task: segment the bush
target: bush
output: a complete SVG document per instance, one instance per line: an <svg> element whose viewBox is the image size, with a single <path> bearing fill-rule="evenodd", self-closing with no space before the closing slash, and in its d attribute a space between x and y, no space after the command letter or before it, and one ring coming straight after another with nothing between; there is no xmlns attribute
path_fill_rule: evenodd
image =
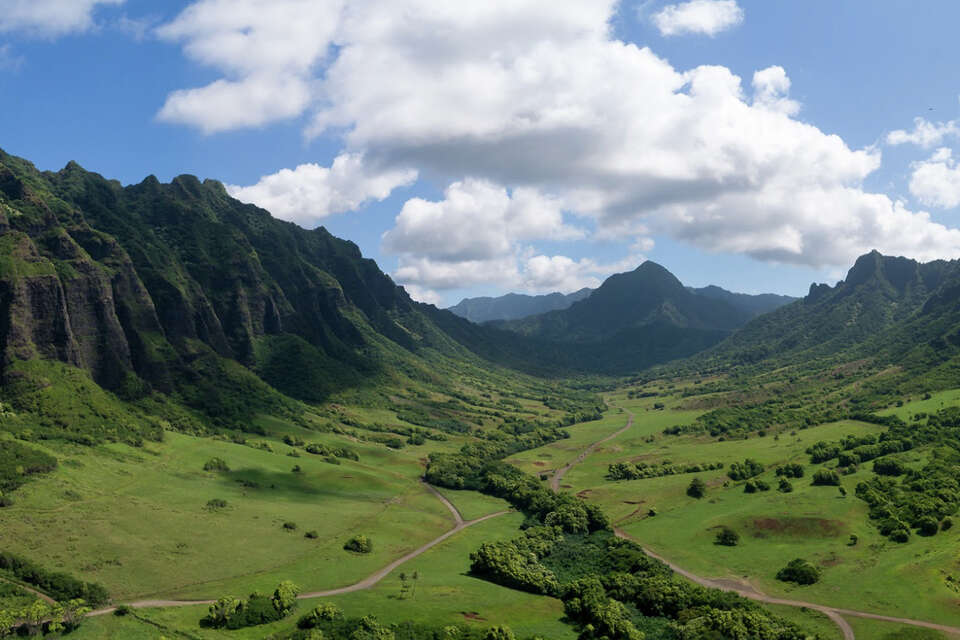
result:
<svg viewBox="0 0 960 640"><path fill-rule="evenodd" d="M821 573L820 569L801 558L798 558L793 560L776 574L776 579L786 582L793 582L800 585L808 585L816 583L820 579Z"/></svg>
<svg viewBox="0 0 960 640"><path fill-rule="evenodd" d="M953 524L952 519L948 517L949 518L944 518L940 525L941 531L946 531L952 528Z"/></svg>
<svg viewBox="0 0 960 640"><path fill-rule="evenodd" d="M301 473L302 471L302 469L300 465L295 465L292 469L291 471L294 473Z"/></svg>
<svg viewBox="0 0 960 640"><path fill-rule="evenodd" d="M731 464L727 474L730 479L735 481L746 480L761 474L764 470L764 466L753 459L748 458L742 463L736 462Z"/></svg>
<svg viewBox="0 0 960 640"><path fill-rule="evenodd" d="M312 539L317 539L318 537L318 532L314 530L310 530L312 531L307 531L304 535L305 538Z"/></svg>
<svg viewBox="0 0 960 640"><path fill-rule="evenodd" d="M97 583L84 582L68 574L48 571L23 558L7 552L0 552L0 569L10 572L14 577L34 587L59 601L67 601L75 599L83 599L87 605L95 607L107 603L109 599L109 594L103 586Z"/></svg>
<svg viewBox="0 0 960 640"><path fill-rule="evenodd" d="M355 535L346 542L343 547L345 550L357 553L370 553L372 550L372 542L366 535Z"/></svg>
<svg viewBox="0 0 960 640"><path fill-rule="evenodd" d="M917 534L924 536L933 536L939 531L940 527L939 523L933 518L928 516L920 519L917 524Z"/></svg>
<svg viewBox="0 0 960 640"><path fill-rule="evenodd" d="M815 486L840 486L840 479L837 473L834 471L826 469L821 469L814 473L812 483Z"/></svg>
<svg viewBox="0 0 960 640"><path fill-rule="evenodd" d="M778 491L785 493L793 492L793 485L785 478L781 477L778 487Z"/></svg>
<svg viewBox="0 0 960 640"><path fill-rule="evenodd" d="M237 629L269 623L282 619L289 614L296 602L296 598L300 591L296 584L285 580L278 585L272 596L259 593L252 593L246 602L231 596L222 597L209 607L208 614L203 620L204 624L218 628Z"/></svg>
<svg viewBox="0 0 960 640"><path fill-rule="evenodd" d="M297 524L293 522L289 521L285 522L284 522L282 526L285 530L292 531L297 529Z"/></svg>
<svg viewBox="0 0 960 640"><path fill-rule="evenodd" d="M804 475L804 470L802 465L794 463L778 467L776 470L776 475L791 478L802 478Z"/></svg>
<svg viewBox="0 0 960 640"><path fill-rule="evenodd" d="M736 546L739 541L739 534L728 527L723 527L716 535L716 544L724 546Z"/></svg>
<svg viewBox="0 0 960 640"><path fill-rule="evenodd" d="M230 468L224 460L218 457L214 457L207 461L203 466L203 470L209 472L229 472Z"/></svg>
<svg viewBox="0 0 960 640"><path fill-rule="evenodd" d="M210 500L206 504L206 509L212 511L221 509L225 508L229 505L226 500L219 498L215 498Z"/></svg>
<svg viewBox="0 0 960 640"><path fill-rule="evenodd" d="M706 484L698 477L694 477L686 490L686 494L691 497L698 499L703 498L706 492Z"/></svg>
<svg viewBox="0 0 960 640"><path fill-rule="evenodd" d="M128 605L119 605L113 612L115 616L122 617L130 614L134 610Z"/></svg>

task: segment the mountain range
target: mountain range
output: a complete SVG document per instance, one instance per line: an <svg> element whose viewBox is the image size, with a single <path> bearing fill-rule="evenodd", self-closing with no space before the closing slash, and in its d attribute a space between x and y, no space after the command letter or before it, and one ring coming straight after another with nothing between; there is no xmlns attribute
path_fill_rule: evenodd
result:
<svg viewBox="0 0 960 640"><path fill-rule="evenodd" d="M438 357L450 366L507 367L548 377L584 373L629 374L668 361L696 355L685 366L703 369L832 358L884 358L887 362L940 367L946 377L960 342L960 267L956 261L919 262L872 253L860 258L837 286L814 285L804 299L734 294L715 287L688 289L664 267L648 261L631 272L614 275L593 292L564 309L480 326L445 310L415 302L351 242L334 237L322 227L308 231L230 197L219 182L181 175L165 185L153 177L126 187L70 163L59 172L39 172L27 161L0 152L0 350L4 400L37 407L50 383L53 363L88 376L92 384L169 421L194 424L195 411L224 426L239 423L250 411L288 406L291 401L322 402L335 392L394 384L412 377L443 379L437 372ZM49 409L45 425L59 420Z"/></svg>
<svg viewBox="0 0 960 640"><path fill-rule="evenodd" d="M583 288L577 291L567 294L557 292L541 295L530 295L511 293L496 297L485 297L465 298L448 310L475 323L481 323L497 320L513 320L557 310L566 309L574 303L589 296L593 290L589 288Z"/></svg>

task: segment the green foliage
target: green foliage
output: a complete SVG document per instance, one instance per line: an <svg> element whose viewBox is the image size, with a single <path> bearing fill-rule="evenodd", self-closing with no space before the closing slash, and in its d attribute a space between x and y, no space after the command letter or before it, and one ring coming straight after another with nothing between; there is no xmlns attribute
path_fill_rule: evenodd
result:
<svg viewBox="0 0 960 640"><path fill-rule="evenodd" d="M351 537L343 546L344 550L350 551L356 553L370 553L373 549L372 541L367 536L358 534Z"/></svg>
<svg viewBox="0 0 960 640"><path fill-rule="evenodd" d="M205 508L211 511L215 511L226 508L228 504L226 500L219 498L215 498L207 501Z"/></svg>
<svg viewBox="0 0 960 640"><path fill-rule="evenodd" d="M818 582L821 576L821 572L819 568L801 558L798 558L791 561L777 573L776 578L781 581L788 582L793 582L800 585L809 585Z"/></svg>
<svg viewBox="0 0 960 640"><path fill-rule="evenodd" d="M693 498L699 499L704 497L706 493L706 484L699 477L695 477L688 486L686 492L687 495Z"/></svg>
<svg viewBox="0 0 960 640"><path fill-rule="evenodd" d="M715 543L724 546L736 546L739 542L740 537L738 533L728 527L723 527L716 533Z"/></svg>
<svg viewBox="0 0 960 640"><path fill-rule="evenodd" d="M840 486L840 477L835 471L827 469L820 469L815 472L812 479L812 485L817 486Z"/></svg>
<svg viewBox="0 0 960 640"><path fill-rule="evenodd" d="M277 587L272 596L256 593L251 594L246 601L230 596L222 597L209 607L207 616L201 621L205 625L216 628L237 629L265 624L279 620L289 615L296 603L299 587L290 581L283 581Z"/></svg>
<svg viewBox="0 0 960 640"><path fill-rule="evenodd" d="M752 459L748 458L743 463L735 462L730 465L727 475L731 479L735 481L746 480L761 474L764 470L764 466Z"/></svg>
<svg viewBox="0 0 960 640"><path fill-rule="evenodd" d="M43 452L16 441L0 439L0 497L5 492L15 490L27 481L31 476L44 474L53 471L57 465L57 459Z"/></svg>
<svg viewBox="0 0 960 640"><path fill-rule="evenodd" d="M229 472L230 469L227 463L221 458L215 457L207 461L203 466L203 470L209 472Z"/></svg>
<svg viewBox="0 0 960 640"><path fill-rule="evenodd" d="M776 469L776 476L780 476L797 479L804 477L804 469L802 465L794 463L781 466Z"/></svg>
<svg viewBox="0 0 960 640"><path fill-rule="evenodd" d="M781 477L778 484L778 491L785 493L789 493L793 491L793 485L785 477Z"/></svg>
<svg viewBox="0 0 960 640"><path fill-rule="evenodd" d="M59 601L68 601L74 599L81 599L92 606L98 606L109 602L109 594L101 584L81 581L65 573L49 571L23 558L7 552L0 552L0 571L7 572L17 579L34 587Z"/></svg>
<svg viewBox="0 0 960 640"><path fill-rule="evenodd" d="M657 465L640 462L635 464L625 463L616 463L608 465L607 480L631 480L661 477L680 474L697 473L724 468L724 463L720 462L710 463L697 463L682 465L675 465L666 460Z"/></svg>

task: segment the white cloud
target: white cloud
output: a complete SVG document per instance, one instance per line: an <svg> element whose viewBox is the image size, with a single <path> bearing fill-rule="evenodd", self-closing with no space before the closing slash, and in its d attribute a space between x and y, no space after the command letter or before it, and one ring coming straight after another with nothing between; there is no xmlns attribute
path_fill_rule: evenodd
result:
<svg viewBox="0 0 960 640"><path fill-rule="evenodd" d="M86 31L94 25L93 14L100 5L121 5L125 0L0 0L0 33L19 31L32 35L48 37L54 37L76 32Z"/></svg>
<svg viewBox="0 0 960 640"><path fill-rule="evenodd" d="M772 66L754 73L752 83L754 90L753 105L790 115L795 115L801 108L799 103L788 98L791 82L782 66Z"/></svg>
<svg viewBox="0 0 960 640"><path fill-rule="evenodd" d="M914 121L914 127L913 131L895 130L888 133L886 140L889 145L912 144L927 148L931 148L940 144L948 137L960 138L960 126L954 121L932 123L921 117L916 117Z"/></svg>
<svg viewBox="0 0 960 640"><path fill-rule="evenodd" d="M353 0L343 7L337 2L232 2L241 8L235 17L221 0L201 0L187 10L211 11L204 20L185 21L166 35L183 42L188 56L224 71L223 82L243 83L251 78L295 78L306 94L271 92L246 120L234 114L248 107L201 101L181 119L209 131L261 124L293 114L310 113L310 135L342 136L345 154L358 154L378 170L415 168L429 180L451 185L443 202L410 201L384 239L384 248L400 255L399 279L428 287L465 286L465 282L523 282L529 259L543 252L529 247L551 237L549 227L576 228L575 217L588 220L598 235L641 246L650 235L668 234L708 250L743 253L760 259L814 266L848 265L859 254L874 248L916 257L960 256L960 232L932 222L928 215L863 189L864 180L881 165L879 149L852 149L840 138L793 117L800 105L789 97L790 79L782 68L773 66L753 74L749 96L741 79L721 65L679 70L649 49L613 39L609 23L618 3L614 0L557 0L546 14L539 0L450 3L439 0ZM299 6L305 22L327 18L315 41L301 35L301 23L287 27L283 16ZM271 38L283 40L260 64L256 55ZM528 208L518 203L531 193Z"/></svg>
<svg viewBox="0 0 960 640"><path fill-rule="evenodd" d="M204 87L175 91L170 95L158 115L161 120L196 126L206 133L257 126L301 115L313 99L312 70L326 55L339 22L343 0L201 0L188 7L171 22L156 29L158 36L171 42L182 42L186 55L195 61L223 72L227 77Z"/></svg>
<svg viewBox="0 0 960 640"><path fill-rule="evenodd" d="M407 284L403 286L407 292L414 300L425 303L434 305L439 307L443 305L444 297L437 292L428 288L421 287L414 284Z"/></svg>
<svg viewBox="0 0 960 640"><path fill-rule="evenodd" d="M370 200L384 200L395 188L413 183L417 177L416 170L390 169L379 171L366 166L361 155L355 154L340 154L328 168L313 163L300 165L293 170L287 169L262 177L256 184L248 186L226 186L231 195L243 201L253 203L269 211L277 218L295 222L305 227L313 227L327 216L356 209Z"/></svg>
<svg viewBox="0 0 960 640"><path fill-rule="evenodd" d="M738 25L744 20L744 13L735 0L692 0L678 4L668 5L652 16L652 20L663 36L672 36L686 34L703 34L711 36Z"/></svg>
<svg viewBox="0 0 960 640"><path fill-rule="evenodd" d="M951 150L947 148L940 148L927 160L914 163L909 186L910 192L925 205L947 209L960 206L960 167L952 156Z"/></svg>

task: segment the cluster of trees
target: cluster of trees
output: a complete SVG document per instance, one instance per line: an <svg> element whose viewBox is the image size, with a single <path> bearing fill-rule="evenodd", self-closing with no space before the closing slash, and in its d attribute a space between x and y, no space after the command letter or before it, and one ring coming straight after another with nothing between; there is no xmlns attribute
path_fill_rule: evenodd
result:
<svg viewBox="0 0 960 640"><path fill-rule="evenodd" d="M49 571L23 558L8 552L0 552L0 570L7 572L20 581L35 587L40 591L48 595L57 601L66 602L77 599L82 600L90 606L99 606L108 602L110 598L108 591L101 584L82 581L66 573Z"/></svg>
<svg viewBox="0 0 960 640"><path fill-rule="evenodd" d="M770 490L770 485L765 481L758 479L754 479L746 482L744 486L744 492L747 493L765 492Z"/></svg>
<svg viewBox="0 0 960 640"><path fill-rule="evenodd" d="M370 553L373 548L372 542L368 536L359 534L353 536L344 544L343 548L345 550L357 553Z"/></svg>
<svg viewBox="0 0 960 640"><path fill-rule="evenodd" d="M808 585L816 583L821 578L821 570L802 558L798 558L791 561L775 575L777 579L786 582L793 582L800 585Z"/></svg>
<svg viewBox="0 0 960 640"><path fill-rule="evenodd" d="M779 477L781 476L789 478L794 478L798 479L804 477L804 469L802 465L795 463L784 465L777 468L775 474Z"/></svg>
<svg viewBox="0 0 960 640"><path fill-rule="evenodd" d="M628 463L617 463L609 465L606 478L611 481L644 479L683 474L696 473L724 468L724 463L720 462L710 463L694 463L682 465L675 465L666 460L657 466L642 462L634 464Z"/></svg>
<svg viewBox="0 0 960 640"><path fill-rule="evenodd" d="M0 609L0 639L10 635L27 636L34 636L42 634L67 634L79 627L87 613L91 610L82 599L72 599L68 601L49 604L37 598L30 604L24 607L16 609Z"/></svg>
<svg viewBox="0 0 960 640"><path fill-rule="evenodd" d="M56 458L45 453L16 441L15 440L0 440L0 497L6 492L15 490L23 484L33 475L48 473L54 470L58 464Z"/></svg>
<svg viewBox="0 0 960 640"><path fill-rule="evenodd" d="M387 625L380 623L374 616L365 616L358 618L346 618L338 606L328 603L322 603L300 618L297 623L297 630L271 636L276 640L516 640L515 634L507 627L501 626L485 629L472 625L450 625L438 626L409 622Z"/></svg>
<svg viewBox="0 0 960 640"><path fill-rule="evenodd" d="M208 614L203 620L203 624L217 628L236 629L264 624L282 619L288 615L296 605L297 597L300 592L299 587L290 581L282 581L271 596L257 592L250 595L246 601L232 596L222 597L209 607Z"/></svg>
<svg viewBox="0 0 960 640"><path fill-rule="evenodd" d="M820 469L814 473L812 480L812 485L817 486L840 486L841 483L839 475L835 471L828 469Z"/></svg>
<svg viewBox="0 0 960 640"><path fill-rule="evenodd" d="M727 474L730 479L735 481L746 480L762 474L765 469L763 465L753 459L747 458L742 463L736 462L731 464Z"/></svg>
<svg viewBox="0 0 960 640"><path fill-rule="evenodd" d="M333 447L319 443L310 443L305 446L305 451L312 454L328 457L347 459L355 461L359 461L359 455L354 451L347 447Z"/></svg>
<svg viewBox="0 0 960 640"><path fill-rule="evenodd" d="M203 470L209 472L229 472L231 467L220 457L215 457L208 460L203 466Z"/></svg>
<svg viewBox="0 0 960 640"><path fill-rule="evenodd" d="M879 457L912 449L914 445L912 438L891 438L889 432L879 436L869 435L859 437L855 436L848 436L838 441L832 442L819 441L807 449L812 463L817 464L836 458L840 467L850 467Z"/></svg>

